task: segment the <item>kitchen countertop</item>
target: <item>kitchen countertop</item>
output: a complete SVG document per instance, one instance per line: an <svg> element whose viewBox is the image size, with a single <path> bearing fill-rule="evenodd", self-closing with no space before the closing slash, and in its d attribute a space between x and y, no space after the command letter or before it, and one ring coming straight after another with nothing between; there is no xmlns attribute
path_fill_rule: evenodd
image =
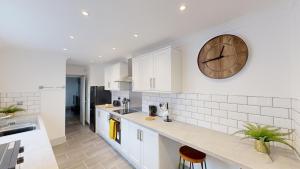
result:
<svg viewBox="0 0 300 169"><path fill-rule="evenodd" d="M38 116L38 128L35 130L21 133L7 136L0 137L0 144L18 140L21 140L21 146L24 146L24 152L22 156L24 156L24 162L25 163L21 164L21 169L58 169L58 167L53 151L46 132L43 122L40 116Z"/></svg>
<svg viewBox="0 0 300 169"><path fill-rule="evenodd" d="M140 112L123 115L118 114L112 111L121 108L105 108L105 106L97 106L97 108L110 112L123 118L157 132L161 135L204 152L211 156L215 157L223 161L233 164L237 165L242 168L257 169L300 169L300 160L296 159L295 155L289 150L278 148L273 148L271 156L273 160L273 163L268 156L264 154L256 152L253 146L253 143L248 141L243 141L238 137L226 134L216 131L205 128L200 127L191 125L185 123L177 122L166 123L160 118L156 116L156 120L150 121L145 120L146 114Z"/></svg>

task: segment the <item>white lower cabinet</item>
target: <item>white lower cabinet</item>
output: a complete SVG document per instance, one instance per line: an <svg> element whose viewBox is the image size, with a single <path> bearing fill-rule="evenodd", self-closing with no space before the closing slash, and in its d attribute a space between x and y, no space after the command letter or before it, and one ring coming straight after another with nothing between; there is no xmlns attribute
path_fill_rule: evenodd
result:
<svg viewBox="0 0 300 169"><path fill-rule="evenodd" d="M106 139L110 138L109 137L109 113L105 111L99 110L97 110L97 117L99 118L96 118L97 122L96 123L96 129L97 133L104 137Z"/></svg>
<svg viewBox="0 0 300 169"><path fill-rule="evenodd" d="M122 119L122 124L121 122L122 128L122 148L129 161L137 168L140 169L159 169L159 135L156 133L150 130L133 123L128 121L129 120Z"/></svg>

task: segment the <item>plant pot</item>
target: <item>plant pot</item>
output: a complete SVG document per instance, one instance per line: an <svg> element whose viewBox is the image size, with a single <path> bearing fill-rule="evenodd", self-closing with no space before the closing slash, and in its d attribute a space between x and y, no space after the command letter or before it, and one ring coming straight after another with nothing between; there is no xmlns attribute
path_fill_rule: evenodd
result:
<svg viewBox="0 0 300 169"><path fill-rule="evenodd" d="M262 153L269 154L270 152L270 143L268 142L264 142L259 140L255 140L254 146L257 151Z"/></svg>

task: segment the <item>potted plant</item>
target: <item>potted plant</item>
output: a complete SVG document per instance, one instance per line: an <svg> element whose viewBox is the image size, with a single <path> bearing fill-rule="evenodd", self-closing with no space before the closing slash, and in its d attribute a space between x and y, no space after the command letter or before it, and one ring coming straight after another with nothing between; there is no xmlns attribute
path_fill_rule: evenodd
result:
<svg viewBox="0 0 300 169"><path fill-rule="evenodd" d="M294 147L286 141L286 136L291 135L294 131L294 130L290 132L280 132L281 128L277 128L272 126L268 126L266 125L264 126L256 124L247 123L244 130L241 130L234 133L235 134L240 133L245 135L246 136L242 139L253 139L255 140L254 147L258 152L261 152L269 155L270 157L270 142L275 142L284 144L291 148L299 157L300 155L298 151L297 151L295 147Z"/></svg>
<svg viewBox="0 0 300 169"><path fill-rule="evenodd" d="M16 112L24 111L25 109L17 107L16 105L11 105L11 106L0 108L1 119L8 118L14 116Z"/></svg>

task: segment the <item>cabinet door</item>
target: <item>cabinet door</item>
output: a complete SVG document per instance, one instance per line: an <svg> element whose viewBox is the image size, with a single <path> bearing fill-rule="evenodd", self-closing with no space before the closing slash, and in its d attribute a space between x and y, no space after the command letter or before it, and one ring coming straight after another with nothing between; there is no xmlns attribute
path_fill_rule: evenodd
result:
<svg viewBox="0 0 300 169"><path fill-rule="evenodd" d="M135 91L142 91L142 85L141 87L142 81L142 75L140 71L141 69L141 58L139 57L137 57L132 59L132 90Z"/></svg>
<svg viewBox="0 0 300 169"><path fill-rule="evenodd" d="M102 133L100 133L104 138L108 138L109 134L109 113L107 112L102 110L100 113L100 122L99 120L100 132Z"/></svg>
<svg viewBox="0 0 300 169"><path fill-rule="evenodd" d="M111 81L111 72L112 74L111 69L112 71L111 67L106 67L104 73L105 88L105 90L111 90L111 84L112 86Z"/></svg>
<svg viewBox="0 0 300 169"><path fill-rule="evenodd" d="M142 149L141 158L142 156L141 164L142 162L141 168L144 169L159 169L159 137L158 133L156 133L148 129L144 128L142 128L142 137Z"/></svg>
<svg viewBox="0 0 300 169"><path fill-rule="evenodd" d="M171 91L172 84L171 79L172 79L171 66L171 49L169 48L167 48L153 53L154 63L154 74L153 79L154 77L153 83L153 87L155 91L162 91L166 92L167 91Z"/></svg>
<svg viewBox="0 0 300 169"><path fill-rule="evenodd" d="M111 66L111 90L119 90L119 85L117 84L120 84L114 81L120 80L120 66L119 64L115 64Z"/></svg>
<svg viewBox="0 0 300 169"><path fill-rule="evenodd" d="M152 86L153 70L153 58L152 54L146 54L148 55L144 55L139 59L141 59L140 64L140 68L141 84L141 89L144 91L150 91L152 90Z"/></svg>
<svg viewBox="0 0 300 169"><path fill-rule="evenodd" d="M128 137L126 138L122 138L123 141L127 142L126 146L127 144L128 151L127 151L129 159L133 164L136 168L140 168L141 164L141 142L139 139L139 130L140 132L139 126L133 123L129 122L128 123L128 134L127 132ZM125 141L126 140L128 141Z"/></svg>

